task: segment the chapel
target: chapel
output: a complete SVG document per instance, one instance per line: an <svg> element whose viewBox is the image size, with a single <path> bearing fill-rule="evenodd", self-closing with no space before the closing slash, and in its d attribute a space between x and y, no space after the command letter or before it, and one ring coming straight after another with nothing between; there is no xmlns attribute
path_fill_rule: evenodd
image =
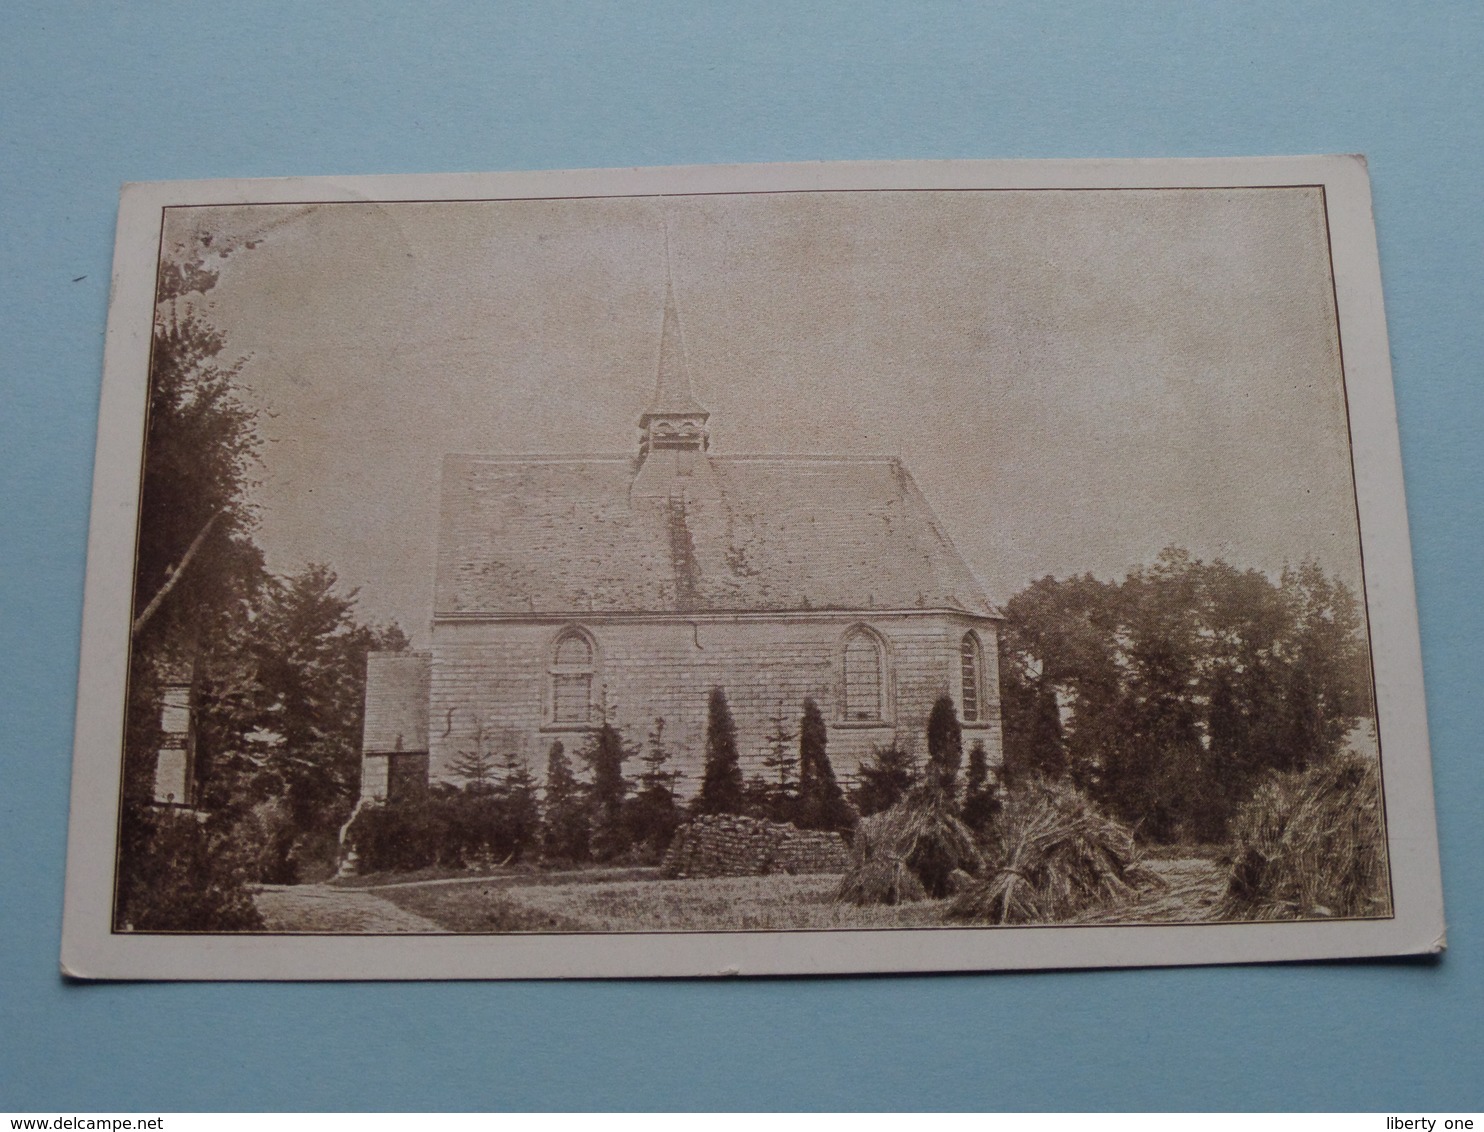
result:
<svg viewBox="0 0 1484 1132"><path fill-rule="evenodd" d="M900 458L887 457L717 455L711 451L710 415L695 396L672 286L667 288L660 328L655 396L638 418L638 451L609 455L449 455L444 462L430 651L372 654L368 661L361 798L392 800L438 781L458 782L450 764L473 746L523 759L539 779L553 740L574 753L605 718L638 745L661 717L681 796L701 786L707 701L713 686L724 689L736 722L744 775L759 774L779 721L796 735L802 702L812 696L827 718L829 758L846 783L873 749L896 744L923 757L925 723L933 702L946 691L958 707L966 751L981 742L993 767L1002 762L996 610Z"/></svg>

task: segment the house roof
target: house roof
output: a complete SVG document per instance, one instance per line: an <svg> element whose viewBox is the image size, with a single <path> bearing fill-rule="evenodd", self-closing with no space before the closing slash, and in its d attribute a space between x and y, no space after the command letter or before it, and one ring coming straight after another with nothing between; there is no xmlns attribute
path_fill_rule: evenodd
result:
<svg viewBox="0 0 1484 1132"><path fill-rule="evenodd" d="M444 463L434 616L484 615L819 610L954 609L977 615L995 615L995 610L902 463L892 458L707 457L706 490L684 499L630 496L640 461L630 457L489 457L452 455Z"/></svg>

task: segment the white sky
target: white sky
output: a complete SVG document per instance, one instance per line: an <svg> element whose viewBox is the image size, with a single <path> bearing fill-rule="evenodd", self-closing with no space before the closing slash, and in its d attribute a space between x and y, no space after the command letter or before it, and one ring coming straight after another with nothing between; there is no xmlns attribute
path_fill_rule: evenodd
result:
<svg viewBox="0 0 1484 1132"><path fill-rule="evenodd" d="M713 453L900 454L992 597L1001 601L1044 573L1118 576L1170 544L1270 571L1312 556L1359 591L1360 566L1322 201L1316 189L1233 190L839 193L427 204L351 204L184 209L168 213L166 248L209 232L213 247L259 238L226 259L207 305L263 414L262 543L275 570L325 560L360 591L363 617L396 621L425 644L431 608L439 469L444 453L630 453L655 380L669 239L677 299L697 397L710 409Z"/></svg>

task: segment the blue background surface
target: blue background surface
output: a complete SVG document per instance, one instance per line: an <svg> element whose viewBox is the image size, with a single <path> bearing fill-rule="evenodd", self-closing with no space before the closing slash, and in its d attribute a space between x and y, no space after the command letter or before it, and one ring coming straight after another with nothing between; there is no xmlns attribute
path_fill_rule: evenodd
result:
<svg viewBox="0 0 1484 1132"><path fill-rule="evenodd" d="M1484 882L1480 768L1484 422L1484 208L1484 5L1283 2L1260 4L1116 3L961 7L933 4L352 4L9 5L0 42L0 620L0 1109L505 1108L510 1107L1481 1108ZM953 977L599 984L64 985L57 974L70 747L92 456L117 190L123 180L871 158L1223 155L1364 151L1372 171L1416 560L1452 951L1440 961Z"/></svg>

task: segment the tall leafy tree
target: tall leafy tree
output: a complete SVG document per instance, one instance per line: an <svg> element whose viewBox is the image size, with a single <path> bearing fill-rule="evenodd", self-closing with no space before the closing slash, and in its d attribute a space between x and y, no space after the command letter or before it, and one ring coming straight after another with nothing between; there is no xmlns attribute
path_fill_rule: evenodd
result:
<svg viewBox="0 0 1484 1132"><path fill-rule="evenodd" d="M251 498L260 445L256 413L241 395L237 380L244 360L226 357L226 339L198 312L198 305L218 280L196 249L162 264L157 286L137 544L125 762L125 797L135 804L148 803L159 742L160 691L165 682L192 685L198 781L232 770L223 766L251 728L252 673L235 644L244 636L265 574L262 555L252 539L257 517Z"/></svg>
<svg viewBox="0 0 1484 1132"><path fill-rule="evenodd" d="M1103 805L1153 840L1194 842L1224 839L1229 820L1267 770L1299 770L1335 756L1356 724L1371 714L1367 647L1359 606L1349 589L1311 562L1285 571L1277 581L1255 570L1241 570L1219 560L1208 564L1174 548L1117 583L1084 578L1038 580L1008 603L1001 639L1006 772L1012 780L1025 774L1066 772Z"/></svg>
<svg viewBox="0 0 1484 1132"><path fill-rule="evenodd" d="M227 359L225 338L198 313L197 305L218 281L198 249L187 249L163 261L157 283L134 585L123 767L123 794L115 923L120 927L237 931L259 925L257 915L242 888L247 858L232 851L233 810L209 811L204 822L178 818L151 807L156 758L161 742L161 696L167 683L189 687L196 791L185 801L200 808L214 784L236 779L243 770L239 752L253 727L254 673L241 648L264 575L263 556L251 538L257 517L250 499L259 446L255 412L240 395L237 380L243 361Z"/></svg>

